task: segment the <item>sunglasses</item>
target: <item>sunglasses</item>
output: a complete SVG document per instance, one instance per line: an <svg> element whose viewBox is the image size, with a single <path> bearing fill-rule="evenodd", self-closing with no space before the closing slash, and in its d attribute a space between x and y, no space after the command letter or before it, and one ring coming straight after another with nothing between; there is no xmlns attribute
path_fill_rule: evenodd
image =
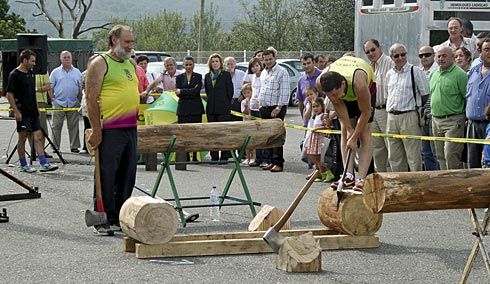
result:
<svg viewBox="0 0 490 284"><path fill-rule="evenodd" d="M371 53L373 53L376 49L377 48L372 48L370 49L365 51L365 54L368 55Z"/></svg>
<svg viewBox="0 0 490 284"><path fill-rule="evenodd" d="M426 57L427 58L433 55L433 53L423 53L418 55L419 58L423 58Z"/></svg>
<svg viewBox="0 0 490 284"><path fill-rule="evenodd" d="M399 54L395 54L394 53L393 58L398 59L400 57L405 57L406 55L406 53L401 53Z"/></svg>

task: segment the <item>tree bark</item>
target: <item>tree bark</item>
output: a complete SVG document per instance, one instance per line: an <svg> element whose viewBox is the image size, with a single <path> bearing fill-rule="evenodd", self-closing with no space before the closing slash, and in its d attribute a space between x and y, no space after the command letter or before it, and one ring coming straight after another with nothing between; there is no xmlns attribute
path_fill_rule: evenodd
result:
<svg viewBox="0 0 490 284"><path fill-rule="evenodd" d="M283 123L280 119L272 119L268 120L262 120L235 122L197 123L160 125L142 126L138 126L138 153L151 153L166 152L172 135L176 135L176 142L173 148L174 152L184 152L230 150L240 149L247 134L251 136L248 146L249 149L278 147L284 145L285 129Z"/></svg>
<svg viewBox="0 0 490 284"><path fill-rule="evenodd" d="M313 236L311 232L295 237L290 237L286 238L280 249L276 259L276 268L288 272L317 272L321 271L321 249L319 243Z"/></svg>
<svg viewBox="0 0 490 284"><path fill-rule="evenodd" d="M345 192L337 209L337 192L331 188L328 188L321 193L318 201L317 212L321 222L329 228L334 229L349 235L353 235L357 236L362 235L372 235L378 231L382 223L382 215L373 213L370 209L365 206L363 202L362 193L350 191Z"/></svg>
<svg viewBox="0 0 490 284"><path fill-rule="evenodd" d="M168 242L176 234L178 223L178 217L175 208L169 203L165 201L152 198L148 196L143 196L139 197L130 197L123 205L120 212L120 224L122 229L125 234L134 239L146 244L163 244Z"/></svg>
<svg viewBox="0 0 490 284"><path fill-rule="evenodd" d="M378 173L369 175L366 179L364 187L364 203L374 212L382 213L450 209L477 208L487 208L490 203L490 171L486 169L469 169L467 170L453 170L418 172L396 173Z"/></svg>

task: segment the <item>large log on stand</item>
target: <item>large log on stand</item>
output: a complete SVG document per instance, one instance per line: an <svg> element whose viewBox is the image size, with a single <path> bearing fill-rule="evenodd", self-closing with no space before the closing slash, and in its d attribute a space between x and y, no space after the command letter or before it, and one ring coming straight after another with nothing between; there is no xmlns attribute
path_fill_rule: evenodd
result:
<svg viewBox="0 0 490 284"><path fill-rule="evenodd" d="M366 179L364 187L364 203L374 212L384 213L429 210L455 209L472 208L487 208L490 203L490 171L487 169L464 169L460 170L450 170L419 172L393 173L377 173L369 175Z"/></svg>

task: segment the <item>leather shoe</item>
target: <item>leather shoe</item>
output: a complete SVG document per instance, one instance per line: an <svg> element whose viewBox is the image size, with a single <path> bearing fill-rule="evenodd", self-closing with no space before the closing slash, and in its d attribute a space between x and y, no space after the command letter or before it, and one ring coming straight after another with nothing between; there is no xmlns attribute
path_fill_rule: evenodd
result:
<svg viewBox="0 0 490 284"><path fill-rule="evenodd" d="M267 165L261 168L264 170L271 170L274 166L275 165L271 163Z"/></svg>
<svg viewBox="0 0 490 284"><path fill-rule="evenodd" d="M274 165L270 170L272 172L282 172L283 170L283 168L282 167L278 165Z"/></svg>

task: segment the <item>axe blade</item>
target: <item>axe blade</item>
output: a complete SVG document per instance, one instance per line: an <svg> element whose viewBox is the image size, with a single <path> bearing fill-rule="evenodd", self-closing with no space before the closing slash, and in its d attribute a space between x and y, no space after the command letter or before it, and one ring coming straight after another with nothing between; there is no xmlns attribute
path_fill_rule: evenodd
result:
<svg viewBox="0 0 490 284"><path fill-rule="evenodd" d="M86 210L85 215L85 219L87 227L102 225L107 223L107 216L106 212L99 212L91 210Z"/></svg>
<svg viewBox="0 0 490 284"><path fill-rule="evenodd" d="M280 233L276 231L274 227L270 227L263 236L264 241L271 247L274 253L278 254L281 247L284 242L284 238Z"/></svg>

